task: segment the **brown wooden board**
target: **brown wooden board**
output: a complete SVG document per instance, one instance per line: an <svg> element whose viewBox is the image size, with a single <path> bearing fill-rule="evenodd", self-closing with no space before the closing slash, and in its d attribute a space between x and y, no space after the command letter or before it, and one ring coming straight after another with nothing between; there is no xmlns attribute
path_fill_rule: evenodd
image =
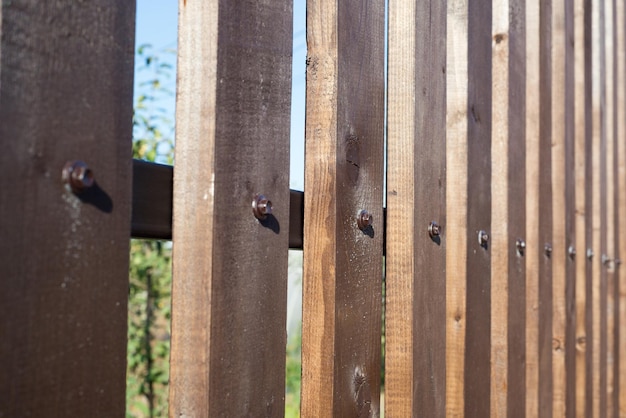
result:
<svg viewBox="0 0 626 418"><path fill-rule="evenodd" d="M468 0L452 0L447 2L446 69L446 228L445 232L446 246L446 416L463 416L465 408L465 361L467 318L466 312L467 237L468 226L467 221L468 181L467 175L468 165L468 120L467 116L468 86Z"/></svg>
<svg viewBox="0 0 626 418"><path fill-rule="evenodd" d="M135 5L127 0L79 2L68 0L3 2L0 8L0 173L0 252L3 256L0 286L0 417L100 417L123 416L125 409L125 390L129 236L130 232L132 101ZM67 190L61 180L61 173L66 161L83 160L93 172L95 183L78 196Z"/></svg>
<svg viewBox="0 0 626 418"><path fill-rule="evenodd" d="M587 188L588 177L586 168L590 159L586 153L587 139L587 131L586 116L587 112L586 81L586 61L589 55L585 48L585 25L586 13L584 0L574 0L573 9L573 48L573 72L574 134L574 161L572 170L574 178L575 202L575 223L576 237L573 245L576 251L575 262L575 314L574 337L575 386L574 390L575 398L575 412L580 416L587 414L587 334L586 316L588 303L586 296L587 267L587 258L585 254L587 246L586 238L587 202L589 198Z"/></svg>
<svg viewBox="0 0 626 418"><path fill-rule="evenodd" d="M492 172L491 168L492 86L492 36L491 32L492 6L489 2L468 2L468 74L467 129L467 179L468 183L467 202L467 294L465 369L465 416L490 416L490 389L491 303L491 241L481 244L479 237L481 231L491 236L491 186Z"/></svg>
<svg viewBox="0 0 626 418"><path fill-rule="evenodd" d="M133 238L150 238L171 240L172 232L173 167L139 160L133 160L133 179L131 233Z"/></svg>
<svg viewBox="0 0 626 418"><path fill-rule="evenodd" d="M526 326L525 337L526 341L525 370L526 385L525 398L525 416L538 416L539 400L539 290L540 286L539 273L543 253L540 252L543 244L539 239L539 231L538 224L543 216L540 212L540 198L539 191L541 167L540 132L540 6L539 0L525 0L526 27L525 38L525 106L526 114L525 127L526 187L525 191L526 209L526 232L525 239L526 247L524 256L526 263Z"/></svg>
<svg viewBox="0 0 626 418"><path fill-rule="evenodd" d="M389 215L387 226L386 299L386 361L385 398L386 414L390 416L445 416L445 321L446 311L445 258L445 160L445 132L446 53L445 42L446 2L433 1L414 4L405 2L390 4L390 41L387 208ZM441 228L440 235L429 235L429 224L434 221Z"/></svg>
<svg viewBox="0 0 626 418"><path fill-rule="evenodd" d="M562 410L568 416L576 416L576 352L576 297L577 253L576 194L580 192L576 188L576 161L575 157L576 109L574 29L575 18L574 0L566 0L564 4L564 36L562 40L564 45L564 135L564 157L565 215L565 249L564 260L565 268L564 283L562 288L563 294L564 322L563 326L565 347L564 348L564 397Z"/></svg>
<svg viewBox="0 0 626 418"><path fill-rule="evenodd" d="M551 54L552 48L551 29L551 9L552 3L547 1L540 3L540 72L539 159L539 219L536 226L539 230L538 234L539 282L538 292L539 296L539 327L538 336L539 392L538 416L545 417L552 417L553 405L553 377L552 368L553 346L552 327L553 317L552 255L547 250L552 248L552 233L553 229L552 204L553 189L551 180L552 120L551 106L552 102L552 91Z"/></svg>
<svg viewBox="0 0 626 418"><path fill-rule="evenodd" d="M527 248L517 249L517 241L521 239L527 246L526 223L526 171L527 157L525 153L526 147L526 127L527 109L525 97L526 87L526 29L526 0L514 0L509 3L510 14L509 31L509 55L508 70L509 74L508 107L509 142L508 147L508 227L506 245L508 256L508 269L507 288L503 297L508 298L508 308L507 321L508 325L507 394L507 417L525 417L526 389L526 375L525 371L526 353L526 343L525 332L527 324L526 313L526 264Z"/></svg>
<svg viewBox="0 0 626 418"><path fill-rule="evenodd" d="M302 388L301 413L303 417L336 416L378 416L381 374L382 254L383 231L384 93L384 2L379 0L370 2L325 0L311 1L307 5L307 37L308 47L304 242ZM373 216L372 224L359 229L357 219L363 209Z"/></svg>
<svg viewBox="0 0 626 418"><path fill-rule="evenodd" d="M207 2L196 0L181 0L179 4L179 41L176 164L174 170L172 336L170 392L170 416L284 416L284 393L289 213L289 131L292 35L292 3L288 0L269 3ZM264 194L273 204L272 214L259 221L253 213L252 204L256 194Z"/></svg>

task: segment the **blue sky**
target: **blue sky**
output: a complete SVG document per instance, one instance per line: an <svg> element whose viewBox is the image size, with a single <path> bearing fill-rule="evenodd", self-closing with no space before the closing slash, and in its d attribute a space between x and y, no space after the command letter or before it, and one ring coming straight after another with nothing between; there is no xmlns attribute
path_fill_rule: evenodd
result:
<svg viewBox="0 0 626 418"><path fill-rule="evenodd" d="M304 128L306 49L305 10L306 0L294 0L294 37L293 41L294 49L294 63L292 75L291 147L290 188L302 190L304 183ZM151 44L157 51L176 47L177 33L178 0L137 0L136 45ZM175 107L175 98L171 98L159 104L173 114ZM175 57L161 54L163 60L175 65ZM140 72L135 81L135 86L142 81ZM172 89L175 84L172 80Z"/></svg>

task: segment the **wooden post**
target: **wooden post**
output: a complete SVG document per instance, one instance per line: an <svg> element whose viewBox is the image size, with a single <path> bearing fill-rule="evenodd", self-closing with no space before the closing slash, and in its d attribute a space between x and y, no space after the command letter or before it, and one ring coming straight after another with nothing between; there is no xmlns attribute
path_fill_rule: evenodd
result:
<svg viewBox="0 0 626 418"><path fill-rule="evenodd" d="M446 291L445 260L447 228L445 211L446 179L446 2L435 0L424 2L391 1L390 6L389 51L387 219L385 341L385 407L387 416L418 416L445 417L446 370L445 359L446 335Z"/></svg>
<svg viewBox="0 0 626 418"><path fill-rule="evenodd" d="M303 417L358 416L376 416L379 412L381 337L382 276L384 125L384 3L380 0L369 1L308 0L307 5L307 39L308 43L304 243L302 369L302 388L301 413Z"/></svg>
<svg viewBox="0 0 626 418"><path fill-rule="evenodd" d="M123 416L125 409L125 383L129 242L130 233L132 101L135 7L134 2L125 0L80 2L65 0L46 2L23 0L3 3L0 7L0 146L0 251L3 260L0 284L0 416L93 417ZM75 194L63 185L61 172L67 161L84 161L93 175L93 183L86 177L83 192Z"/></svg>
<svg viewBox="0 0 626 418"><path fill-rule="evenodd" d="M286 313L289 219L289 131L292 35L292 2L288 0L273 2L247 2L180 0L179 5L179 41L176 164L174 169L172 337L170 395L170 416L283 416L286 331ZM272 202L272 212L267 214L267 205L260 193ZM259 206L253 214L253 202Z"/></svg>

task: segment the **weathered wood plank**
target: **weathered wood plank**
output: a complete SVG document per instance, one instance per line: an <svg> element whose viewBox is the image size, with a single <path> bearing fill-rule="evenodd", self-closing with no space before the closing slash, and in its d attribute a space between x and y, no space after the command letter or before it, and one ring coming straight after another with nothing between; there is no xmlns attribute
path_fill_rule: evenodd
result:
<svg viewBox="0 0 626 418"><path fill-rule="evenodd" d="M439 1L414 3L406 2L390 4L390 61L389 84L388 179L387 265L386 270L387 296L386 319L386 371L391 380L386 380L386 409L390 416L445 416L445 309L446 305L445 264L445 150L446 44L445 39L446 3ZM439 235L429 235L429 224L434 221L441 229Z"/></svg>
<svg viewBox="0 0 626 418"><path fill-rule="evenodd" d="M468 246L467 237L468 226L467 221L468 186L467 174L468 166L468 109L468 0L449 0L447 4L446 71L446 217L446 380L446 416L463 416L465 409L465 341L467 329L466 297L467 259Z"/></svg>
<svg viewBox="0 0 626 418"><path fill-rule="evenodd" d="M617 265L616 286L617 303L616 314L617 322L615 326L618 330L616 348L618 363L616 369L617 376L616 381L617 404L615 410L617 416L626 416L626 331L620 328L626 321L626 268L623 264L626 260L626 128L626 7L623 1L617 1L615 10L616 22L616 112L617 132L616 136L618 167L616 183L618 207L617 216L618 225L616 229L618 235L616 255L622 263Z"/></svg>
<svg viewBox="0 0 626 418"><path fill-rule="evenodd" d="M587 12L584 0L574 0L574 55L573 59L574 75L574 157L575 223L576 237L574 246L576 250L575 265L575 361L575 416L585 416L587 409L587 339L586 316L587 310L586 287L587 278L586 235L587 201L589 197L587 193L587 182L591 180L587 175L588 158L586 154L587 138L587 128L586 119L588 102L586 96L586 61L589 55L585 48L585 25Z"/></svg>
<svg viewBox="0 0 626 418"><path fill-rule="evenodd" d="M508 322L509 318L509 266L510 230L509 171L511 167L509 149L509 64L510 44L509 21L509 0L492 0L492 30L491 37L492 49L491 128L491 238L490 242L491 292L490 369L490 402L489 413L491 417L507 417L508 382L509 338Z"/></svg>
<svg viewBox="0 0 626 418"><path fill-rule="evenodd" d="M387 157L387 213L386 234L390 239L386 241L385 281L386 285L385 302L385 416L413 416L418 404L414 399L416 380L420 378L414 375L414 364L418 362L414 357L414 322L422 320L414 316L414 290L416 274L415 251L415 239L419 239L419 224L415 224L415 187L413 183L416 169L416 122L416 100L423 95L416 95L416 34L417 4L413 2L390 0L389 5L388 108Z"/></svg>
<svg viewBox="0 0 626 418"><path fill-rule="evenodd" d="M552 91L552 1L541 1L539 6L540 72L539 159L539 212L540 216L536 226L539 230L538 238L539 248L539 335L539 411L538 416L545 417L553 417L553 390L554 386L553 373L553 293L552 270L554 257L552 253L553 227L553 204L552 161Z"/></svg>
<svg viewBox="0 0 626 418"><path fill-rule="evenodd" d="M525 40L526 83L525 88L525 97L526 111L525 118L526 194L526 247L524 256L526 261L526 330L525 334L526 342L526 383L525 416L538 416L539 406L539 286L540 259L543 255L542 250L543 244L540 240L538 227L540 219L544 218L540 212L540 201L539 192L541 167L540 162L540 44L540 0L525 0L525 21L526 25Z"/></svg>
<svg viewBox="0 0 626 418"><path fill-rule="evenodd" d="M174 240L170 416L284 416L284 391L289 213L289 130L292 35L292 4L290 0L274 2L244 2L184 0L179 2L179 44L177 118L177 163L174 169L174 203L173 236ZM257 192L266 195L273 203L272 214L262 221L256 220L251 206Z"/></svg>
<svg viewBox="0 0 626 418"><path fill-rule="evenodd" d="M565 417L566 391L566 316L566 304L565 300L567 251L566 222L567 213L566 202L566 127L565 102L566 98L565 61L566 40L565 27L565 0L551 0L550 24L550 61L551 83L551 126L550 130L551 144L552 217L552 303L553 307L552 322L552 352L553 406L552 417Z"/></svg>
<svg viewBox="0 0 626 418"><path fill-rule="evenodd" d="M526 265L528 248L518 248L518 240L523 240L527 246L526 209L526 166L528 162L526 154L526 119L528 110L525 97L527 80L526 33L527 29L525 16L526 0L509 0L509 12L509 56L508 69L509 73L508 106L509 141L508 148L508 235L506 245L508 256L508 280L506 293L502 296L508 298L508 325L507 336L508 340L507 405L507 417L525 417L526 389L526 343L525 332L527 324L526 311Z"/></svg>
<svg viewBox="0 0 626 418"><path fill-rule="evenodd" d="M491 334L491 260L492 242L491 189L492 171L491 167L492 93L492 23L492 4L488 2L469 2L468 3L468 52L468 75L467 128L468 181L467 218L467 307L466 322L467 326L465 360L465 416L490 416L490 392ZM481 230L489 236L489 241L481 241Z"/></svg>
<svg viewBox="0 0 626 418"><path fill-rule="evenodd" d="M380 374L383 211L384 113L384 2L380 0L364 1L309 0L307 4L307 39L308 43L304 245L303 308L302 398L301 411L303 417L334 416L366 416L379 414ZM357 218L364 209L373 216L373 224L361 231L357 225Z"/></svg>
<svg viewBox="0 0 626 418"><path fill-rule="evenodd" d="M132 89L135 9L134 2L101 0L82 3L68 0L43 1L2 2L0 6L0 172L0 251L2 255L2 270L0 284L0 393L0 416L97 417L123 416L125 408L126 332L131 189ZM79 195L73 195L61 182L61 170L69 160L84 160L92 170L96 184Z"/></svg>

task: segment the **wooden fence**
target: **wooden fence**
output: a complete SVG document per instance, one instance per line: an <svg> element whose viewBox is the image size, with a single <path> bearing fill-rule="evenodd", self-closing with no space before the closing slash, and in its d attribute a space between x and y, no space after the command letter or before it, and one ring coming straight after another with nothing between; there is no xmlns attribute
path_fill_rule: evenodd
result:
<svg viewBox="0 0 626 418"><path fill-rule="evenodd" d="M286 332L287 248L304 247L302 417L381 415L381 328L384 309L384 412L387 417L492 416L626 416L626 333L621 331L626 312L626 271L620 267L626 248L626 16L623 0L389 0L387 13L385 0L307 0L307 82L305 194L288 191L292 26L292 1L180 0L175 168L130 161L135 4L128 0L6 0L0 8L0 417L107 417L124 415L129 237L174 238L170 416L283 416Z"/></svg>

